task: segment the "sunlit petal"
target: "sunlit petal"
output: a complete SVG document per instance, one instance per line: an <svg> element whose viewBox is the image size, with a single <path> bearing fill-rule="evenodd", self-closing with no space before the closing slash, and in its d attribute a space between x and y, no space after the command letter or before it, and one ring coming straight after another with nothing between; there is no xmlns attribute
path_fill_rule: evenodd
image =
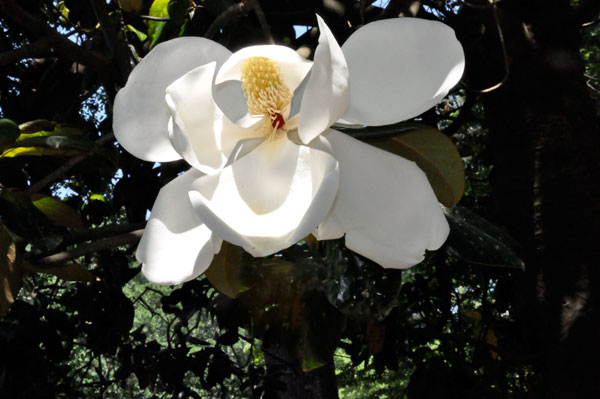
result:
<svg viewBox="0 0 600 399"><path fill-rule="evenodd" d="M298 131L300 139L305 143L309 142L343 116L349 104L350 94L348 70L344 56L333 35L321 17L317 16L320 32L319 43L315 53L313 67L302 99Z"/></svg>
<svg viewBox="0 0 600 399"><path fill-rule="evenodd" d="M310 144L325 149L330 148L333 156L339 161L340 175L339 191L329 216L315 232L319 238L337 238L341 230L346 233L346 247L366 257L387 268L407 268L423 261L425 250L437 250L445 241L449 232L449 227L433 191L425 175L413 162L361 142L335 130L330 130Z"/></svg>
<svg viewBox="0 0 600 399"><path fill-rule="evenodd" d="M359 29L349 37L342 47L350 73L350 105L343 119L349 123L353 123L372 126L390 124L417 116L438 103L461 78L464 68L464 53L451 28L439 22L413 18L397 18L370 23Z"/></svg>
<svg viewBox="0 0 600 399"><path fill-rule="evenodd" d="M215 233L227 241L242 247L255 256L265 256L286 248L308 235L326 216L336 195L338 184L338 169L336 160L330 155L324 152L295 144L285 138L273 141L266 141L217 175L206 176L196 180L189 195L193 205L200 216Z"/></svg>
<svg viewBox="0 0 600 399"><path fill-rule="evenodd" d="M312 63L301 56L295 51L285 46L267 45L258 45L244 48L234 53L229 58L218 71L216 82L217 84L228 80L241 80L241 64L247 59L253 57L266 57L277 63L279 67L285 83L291 91L294 91L302 81L311 68Z"/></svg>
<svg viewBox="0 0 600 399"><path fill-rule="evenodd" d="M177 160L182 157L171 147L168 135L168 122L171 115L165 101L165 90L172 82L192 69L213 61L219 66L230 56L231 52L219 44L203 38L193 37L184 37L158 44L132 71L125 87L118 92L114 102L113 121L114 134L122 147L135 156L144 160L162 162Z"/></svg>
<svg viewBox="0 0 600 399"><path fill-rule="evenodd" d="M151 215L136 253L137 259L143 263L142 270L146 278L152 282L160 284L178 284L195 278L207 269L215 253L219 251L222 240L211 232L198 216L192 207L187 193L192 182L203 174L193 169L173 180L161 189L153 207Z"/></svg>

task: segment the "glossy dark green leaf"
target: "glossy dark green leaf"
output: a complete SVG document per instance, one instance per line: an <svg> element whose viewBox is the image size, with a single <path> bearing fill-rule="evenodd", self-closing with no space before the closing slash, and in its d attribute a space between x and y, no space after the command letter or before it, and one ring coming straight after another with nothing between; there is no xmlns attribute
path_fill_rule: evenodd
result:
<svg viewBox="0 0 600 399"><path fill-rule="evenodd" d="M0 119L0 146L12 143L19 137L20 133L19 127L16 123L9 119Z"/></svg>
<svg viewBox="0 0 600 399"><path fill-rule="evenodd" d="M125 12L139 12L142 8L143 4L143 0L118 0L119 7Z"/></svg>
<svg viewBox="0 0 600 399"><path fill-rule="evenodd" d="M78 213L64 202L55 198L39 194L33 194L31 198L33 205L48 217L56 226L77 228L84 227Z"/></svg>
<svg viewBox="0 0 600 399"><path fill-rule="evenodd" d="M151 41L151 48L155 46L158 42L160 38L163 29L166 24L166 21L148 21L148 35ZM168 18L168 8L169 0L154 0L151 6L149 11L149 15L153 17L164 18Z"/></svg>
<svg viewBox="0 0 600 399"><path fill-rule="evenodd" d="M514 250L518 245L514 239L505 231L468 209L461 206L444 209L451 228L451 233L448 240L448 246L451 253L458 258L470 263L488 266L506 267L524 269L524 263Z"/></svg>
<svg viewBox="0 0 600 399"><path fill-rule="evenodd" d="M82 138L66 136L50 135L51 136L35 137L26 139L12 144L6 147L0 158L4 157L8 158L25 155L57 155L62 156L73 155L73 153L90 152L100 155L114 163L117 162L115 153L99 144Z"/></svg>
<svg viewBox="0 0 600 399"><path fill-rule="evenodd" d="M214 258L209 268L203 273L213 286L221 293L231 298L235 298L239 294L249 289L249 283L244 277L244 268L247 267L247 263L244 259L243 251L240 247L224 242L223 243L220 252Z"/></svg>
<svg viewBox="0 0 600 399"><path fill-rule="evenodd" d="M463 196L465 185L463 163L456 147L448 137L438 130L428 127L421 128L404 132L398 135L385 138L364 140L379 148L396 154L415 162L425 173L440 203L448 207L456 205Z"/></svg>
<svg viewBox="0 0 600 399"><path fill-rule="evenodd" d="M84 268L81 264L75 263L66 264L66 265L48 267L33 265L23 261L23 269L29 272L52 274L64 280L90 282L96 280L96 276Z"/></svg>
<svg viewBox="0 0 600 399"><path fill-rule="evenodd" d="M39 210L34 206L29 196L25 193L7 190L0 191L0 215L8 228L17 235L27 240L40 249L47 251L54 249L60 244L61 240L55 233L49 219Z"/></svg>
<svg viewBox="0 0 600 399"><path fill-rule="evenodd" d="M141 41L139 42L144 42L148 37L149 36L129 24L125 25L125 28L131 32L135 33L138 38Z"/></svg>
<svg viewBox="0 0 600 399"><path fill-rule="evenodd" d="M44 119L37 119L20 124L19 127L21 134L28 134L37 132L42 131L53 131L58 123L56 122Z"/></svg>
<svg viewBox="0 0 600 399"><path fill-rule="evenodd" d="M295 299L292 310L291 326L293 338L291 342L293 351L300 362L302 370L307 372L322 366L333 360L333 355L338 344L343 326L343 318L340 312L327 301L319 292L307 292Z"/></svg>

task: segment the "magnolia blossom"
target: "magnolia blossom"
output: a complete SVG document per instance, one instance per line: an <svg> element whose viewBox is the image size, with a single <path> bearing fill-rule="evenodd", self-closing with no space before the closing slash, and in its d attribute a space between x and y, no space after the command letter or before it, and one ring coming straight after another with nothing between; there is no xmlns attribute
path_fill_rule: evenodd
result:
<svg viewBox="0 0 600 399"><path fill-rule="evenodd" d="M348 248L388 268L407 268L422 261L425 251L440 248L450 230L425 174L412 162L361 142L330 128L334 123L351 126L392 124L418 115L438 103L460 79L464 68L464 53L451 28L439 22L407 18L380 21L361 27L340 47L322 19L317 16L320 35L313 62L306 59L290 48L274 45L251 46L232 53L216 42L197 37L182 37L158 45L138 64L115 99L113 128L118 141L128 152L146 161L164 162L185 159L192 168L164 186L158 195L136 255L148 280L169 285L193 279L206 270L224 240L239 246L254 256L266 256L287 248L312 233L320 240L344 237Z"/></svg>

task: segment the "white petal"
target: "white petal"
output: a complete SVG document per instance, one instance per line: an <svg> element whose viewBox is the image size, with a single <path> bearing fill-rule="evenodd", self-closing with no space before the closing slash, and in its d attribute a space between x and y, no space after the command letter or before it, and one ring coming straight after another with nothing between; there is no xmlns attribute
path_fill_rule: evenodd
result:
<svg viewBox="0 0 600 399"><path fill-rule="evenodd" d="M214 254L219 251L222 240L213 234L202 221L192 207L187 194L192 182L203 174L193 169L178 177L162 188L154 204L151 215L136 253L137 259L143 263L142 271L149 281L159 284L178 284L195 278L207 269L211 262Z"/></svg>
<svg viewBox="0 0 600 399"><path fill-rule="evenodd" d="M218 71L216 82L218 84L228 80L241 80L241 64L247 59L253 57L266 57L277 63L283 76L285 83L291 91L294 91L304 78L311 68L312 63L301 56L295 51L288 47L275 45L258 45L244 48L234 53L229 58Z"/></svg>
<svg viewBox="0 0 600 399"><path fill-rule="evenodd" d="M205 176L195 181L190 196L193 205L207 225L219 236L225 240L242 247L254 256L265 256L286 248L308 235L323 219L329 211L336 195L338 184L338 166L334 158L325 152L294 144L285 137L275 141L265 141L254 150L225 169L218 175Z"/></svg>
<svg viewBox="0 0 600 399"><path fill-rule="evenodd" d="M443 99L449 91L461 78L464 68L464 53L452 29L443 23L413 18L396 18L369 23L352 34L342 47L349 68L351 93L350 105L344 118L347 122L368 125L382 125L394 123L414 117L429 109Z"/></svg>
<svg viewBox="0 0 600 399"><path fill-rule="evenodd" d="M229 120L218 107L214 101L212 93L212 83L215 70L215 62L194 69L172 83L166 90L166 100L173 119L172 129L170 135L173 146L189 164L208 174L213 173L225 165L233 148L239 140L260 135L257 131L238 126Z"/></svg>
<svg viewBox="0 0 600 399"><path fill-rule="evenodd" d="M170 114L165 101L165 90L168 85L187 72L201 65L215 60L219 66L232 54L226 48L215 42L200 37L182 37L159 44L136 66L130 75L126 85L117 94L113 108L113 130L118 141L127 151L139 158L150 161L165 162L180 159L180 155L170 145L167 128Z"/></svg>
<svg viewBox="0 0 600 399"><path fill-rule="evenodd" d="M343 53L333 35L321 17L317 15L320 33L319 42L316 51L312 70L302 99L298 132L302 142L308 143L344 115L349 104L350 94L348 69Z"/></svg>
<svg viewBox="0 0 600 399"><path fill-rule="evenodd" d="M332 150L332 155L339 161L340 177L339 191L329 216L317 230L324 238L335 238L340 229L346 233L346 247L372 260L386 268L408 268L422 261L426 249L435 250L443 244L449 234L449 227L442 210L424 173L413 162L361 142L335 130L330 130L319 137L322 141L326 141Z"/></svg>

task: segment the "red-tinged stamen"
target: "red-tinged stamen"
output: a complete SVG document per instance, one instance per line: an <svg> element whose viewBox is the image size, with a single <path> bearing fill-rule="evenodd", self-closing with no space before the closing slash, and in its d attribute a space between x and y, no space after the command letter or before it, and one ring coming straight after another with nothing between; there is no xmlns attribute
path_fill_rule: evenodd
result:
<svg viewBox="0 0 600 399"><path fill-rule="evenodd" d="M273 117L271 122L273 127L277 129L279 129L283 128L285 124L285 120L283 116L281 114L277 113L274 118Z"/></svg>

